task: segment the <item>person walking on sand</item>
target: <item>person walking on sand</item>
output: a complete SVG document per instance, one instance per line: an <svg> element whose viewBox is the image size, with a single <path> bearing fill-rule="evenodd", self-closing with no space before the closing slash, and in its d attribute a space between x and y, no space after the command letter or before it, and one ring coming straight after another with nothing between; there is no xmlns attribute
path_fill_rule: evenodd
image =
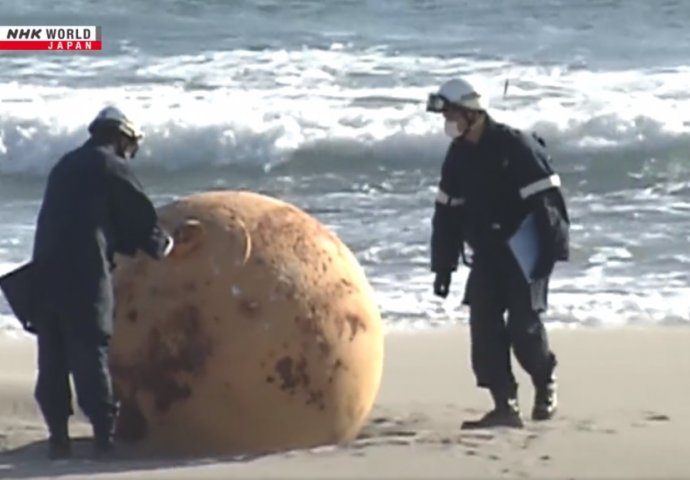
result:
<svg viewBox="0 0 690 480"><path fill-rule="evenodd" d="M497 122L488 114L482 98L468 81L457 77L446 82L427 99L427 111L444 114L446 134L452 138L442 169L432 222L431 249L431 269L435 274L433 290L438 297L447 298L453 272L457 270L460 256L470 268L463 301L470 309L471 362L478 386L490 390L495 408L479 419L463 422L463 428L484 428L498 426L523 427L517 397L517 384L511 368L511 345L520 364L529 374L535 388L535 397L532 415L533 420L547 420L553 416L557 407L555 368L557 363L555 354L551 351L541 316L546 309L549 278L557 261L567 261L569 257L569 219L558 176L553 170L542 139ZM531 225L537 240L536 259L529 272L522 273L520 260L508 242L514 235ZM471 262L465 258L465 244L472 250Z"/></svg>

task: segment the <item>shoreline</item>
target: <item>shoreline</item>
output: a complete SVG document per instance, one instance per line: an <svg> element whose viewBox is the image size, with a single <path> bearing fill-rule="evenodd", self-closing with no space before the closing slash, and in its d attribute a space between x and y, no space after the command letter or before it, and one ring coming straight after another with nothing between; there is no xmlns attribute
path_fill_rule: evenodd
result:
<svg viewBox="0 0 690 480"><path fill-rule="evenodd" d="M649 322L635 322L627 324L612 324L588 322L582 323L552 320L546 321L544 325L548 332L573 331L603 331L601 332L636 330L685 330L690 331L690 321L677 321L665 323ZM407 336L407 335L450 332L460 329L465 329L469 326L466 320L461 322L449 322L445 324L436 324L419 327L411 325L397 326L384 321L384 336ZM18 328L1 327L0 332L0 342L8 340L33 340L33 334L29 334Z"/></svg>

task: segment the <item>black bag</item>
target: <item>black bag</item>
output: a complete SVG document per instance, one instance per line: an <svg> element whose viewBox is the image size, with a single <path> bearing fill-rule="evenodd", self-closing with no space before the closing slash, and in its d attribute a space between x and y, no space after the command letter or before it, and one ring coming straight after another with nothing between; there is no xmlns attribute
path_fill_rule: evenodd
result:
<svg viewBox="0 0 690 480"><path fill-rule="evenodd" d="M0 277L0 288L5 296L13 312L26 331L32 333L36 333L35 327L38 322L36 317L37 305L33 294L35 286L33 278L36 273L35 263L29 262L14 270Z"/></svg>

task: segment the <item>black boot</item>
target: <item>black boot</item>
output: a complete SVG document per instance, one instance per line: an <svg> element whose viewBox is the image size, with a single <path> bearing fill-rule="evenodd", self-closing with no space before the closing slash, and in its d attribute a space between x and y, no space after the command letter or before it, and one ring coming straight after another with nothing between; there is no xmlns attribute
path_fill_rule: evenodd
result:
<svg viewBox="0 0 690 480"><path fill-rule="evenodd" d="M461 429L481 429L499 427L522 428L524 425L520 416L516 387L507 393L508 394L493 390L491 393L495 403L495 408L477 420L467 421L463 422Z"/></svg>
<svg viewBox="0 0 690 480"><path fill-rule="evenodd" d="M94 429L93 456L97 458L107 458L112 456L115 448L114 435L114 426L113 422L107 422L102 425L95 426Z"/></svg>
<svg viewBox="0 0 690 480"><path fill-rule="evenodd" d="M49 441L49 458L55 460L71 458L71 442L69 437L67 421L64 421L49 425L49 430L50 434Z"/></svg>
<svg viewBox="0 0 690 480"><path fill-rule="evenodd" d="M96 458L108 458L113 456L115 448L114 441L112 437L94 437L93 456Z"/></svg>
<svg viewBox="0 0 690 480"><path fill-rule="evenodd" d="M535 385L535 397L532 415L533 420L538 421L549 420L555 415L558 406L557 395L557 387L555 377L552 377L548 382L544 382L540 384Z"/></svg>

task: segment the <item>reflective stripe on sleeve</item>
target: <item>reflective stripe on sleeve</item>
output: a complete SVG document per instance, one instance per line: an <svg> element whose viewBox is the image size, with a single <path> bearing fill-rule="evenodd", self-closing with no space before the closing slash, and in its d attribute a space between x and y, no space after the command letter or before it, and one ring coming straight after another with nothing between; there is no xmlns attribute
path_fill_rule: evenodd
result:
<svg viewBox="0 0 690 480"><path fill-rule="evenodd" d="M546 190L553 187L560 187L561 183L560 178L558 174L554 174L546 178L541 179L526 186L520 189L520 194L523 199L535 194Z"/></svg>
<svg viewBox="0 0 690 480"><path fill-rule="evenodd" d="M464 199L456 197L451 197L443 191L439 189L436 198L436 202L444 205L453 206L459 206L464 205Z"/></svg>

